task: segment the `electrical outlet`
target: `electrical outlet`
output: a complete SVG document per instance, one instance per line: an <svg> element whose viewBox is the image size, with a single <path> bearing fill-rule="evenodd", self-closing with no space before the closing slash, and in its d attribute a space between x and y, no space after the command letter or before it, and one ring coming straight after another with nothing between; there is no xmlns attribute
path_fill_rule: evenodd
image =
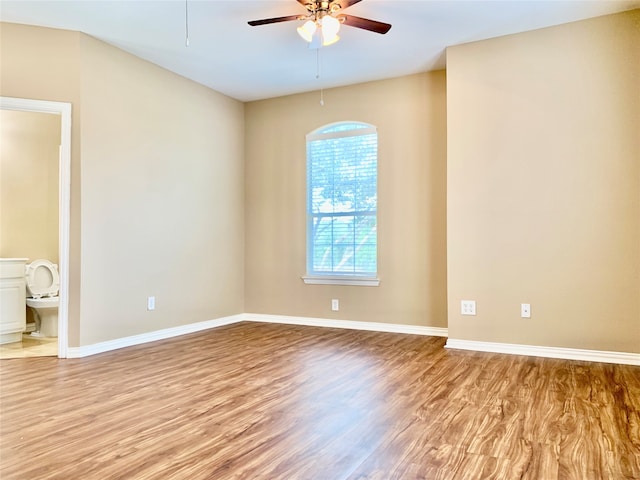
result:
<svg viewBox="0 0 640 480"><path fill-rule="evenodd" d="M521 317L524 318L531 318L531 305L529 304L521 304Z"/></svg>
<svg viewBox="0 0 640 480"><path fill-rule="evenodd" d="M462 300L461 303L461 314L464 315L476 315L476 302L472 300Z"/></svg>
<svg viewBox="0 0 640 480"><path fill-rule="evenodd" d="M155 308L155 298L154 296L150 296L147 300L147 310L149 311L153 311Z"/></svg>
<svg viewBox="0 0 640 480"><path fill-rule="evenodd" d="M337 299L332 299L331 303L331 307L332 311L339 311L339 300Z"/></svg>

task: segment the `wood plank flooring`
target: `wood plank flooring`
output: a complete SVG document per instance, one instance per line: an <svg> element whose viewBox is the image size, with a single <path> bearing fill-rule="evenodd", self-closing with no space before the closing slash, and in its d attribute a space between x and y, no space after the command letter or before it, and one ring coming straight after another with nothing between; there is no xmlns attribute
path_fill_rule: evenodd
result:
<svg viewBox="0 0 640 480"><path fill-rule="evenodd" d="M241 323L196 334L79 359L35 358L0 361L0 480L75 479L210 479L393 480L522 479L561 480L640 479L640 367L446 350L443 338L255 323Z"/></svg>

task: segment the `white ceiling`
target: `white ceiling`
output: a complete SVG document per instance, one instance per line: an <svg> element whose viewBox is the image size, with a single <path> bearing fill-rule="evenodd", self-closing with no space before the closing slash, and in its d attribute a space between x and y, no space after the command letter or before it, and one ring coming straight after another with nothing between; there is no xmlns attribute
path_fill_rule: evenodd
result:
<svg viewBox="0 0 640 480"><path fill-rule="evenodd" d="M29 24L81 31L239 100L247 101L445 68L445 47L453 45L545 27L640 7L640 0L557 0L503 1L367 0L352 6L344 12L393 24L386 36L346 26L342 27L338 44L320 49L321 77L316 79L317 50L309 50L296 31L297 21L252 27L246 23L250 20L305 13L305 9L295 0L188 0L189 47L185 46L185 0L50 0L44 1L0 0L0 20L8 22Z"/></svg>

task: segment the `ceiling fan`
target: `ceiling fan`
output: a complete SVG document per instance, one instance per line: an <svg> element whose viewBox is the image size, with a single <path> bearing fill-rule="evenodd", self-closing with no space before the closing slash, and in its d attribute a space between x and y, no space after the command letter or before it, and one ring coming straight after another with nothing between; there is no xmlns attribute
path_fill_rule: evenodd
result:
<svg viewBox="0 0 640 480"><path fill-rule="evenodd" d="M370 31L381 34L387 33L392 28L390 24L351 15L342 14L341 11L363 0L296 0L307 9L307 13L303 15L294 15L249 21L248 25L255 26L298 20L306 21L303 25L297 28L298 33L309 43L310 48L316 48L333 44L339 40L338 32L341 24Z"/></svg>

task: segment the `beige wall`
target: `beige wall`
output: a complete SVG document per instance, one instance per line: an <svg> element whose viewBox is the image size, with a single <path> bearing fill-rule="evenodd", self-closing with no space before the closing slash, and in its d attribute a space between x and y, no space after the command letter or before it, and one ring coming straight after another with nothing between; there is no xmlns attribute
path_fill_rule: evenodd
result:
<svg viewBox="0 0 640 480"><path fill-rule="evenodd" d="M81 345L222 317L243 312L244 284L244 169L244 109L243 104L87 36L81 36L82 86L82 300ZM146 311L147 296L156 296L156 311Z"/></svg>
<svg viewBox="0 0 640 480"><path fill-rule="evenodd" d="M448 325L450 338L640 353L640 85L639 15L637 11L449 48L447 72L428 73L325 91L325 107L320 106L317 92L242 104L82 34L2 23L0 94L73 103L71 217L70 346L80 346L242 312L345 319L443 327ZM379 127L379 287L306 286L300 278L305 272L305 134L323 125L342 120L358 120ZM476 317L461 317L459 305L461 299L476 299L479 308ZM532 303L532 319L519 318L519 303ZM146 296L156 295L157 311L146 312ZM331 312L330 299L340 298L341 311Z"/></svg>
<svg viewBox="0 0 640 480"><path fill-rule="evenodd" d="M243 180L244 108L241 103L79 33L1 23L1 95L6 96L70 102L73 106L71 185L71 238L69 346L76 347L243 312L244 308ZM146 312L146 297L156 295L156 311Z"/></svg>
<svg viewBox="0 0 640 480"><path fill-rule="evenodd" d="M69 346L77 346L79 341L80 307L80 169L80 82L79 33L67 31L4 23L0 23L0 96L65 102L72 103L71 164L70 259L69 298Z"/></svg>
<svg viewBox="0 0 640 480"><path fill-rule="evenodd" d="M59 115L18 111L0 110L0 257L26 257L32 260L43 258L58 263L58 187L59 152L61 123Z"/></svg>
<svg viewBox="0 0 640 480"><path fill-rule="evenodd" d="M446 327L446 192L446 117L445 74L441 71L327 90L324 95L325 106L319 106L319 92L283 97L246 104L246 273L245 306L247 312L256 313L355 320L442 327ZM380 287L305 285L301 279L305 272L305 232L306 134L323 125L344 120L362 121L377 126L379 139L378 219L379 265ZM340 312L331 312L331 298L340 299Z"/></svg>
<svg viewBox="0 0 640 480"><path fill-rule="evenodd" d="M448 267L449 337L459 339L640 353L640 29L640 10L451 48L447 51L448 183ZM464 317L459 314L461 299L477 300L477 316ZM532 319L520 319L520 303L531 303Z"/></svg>

